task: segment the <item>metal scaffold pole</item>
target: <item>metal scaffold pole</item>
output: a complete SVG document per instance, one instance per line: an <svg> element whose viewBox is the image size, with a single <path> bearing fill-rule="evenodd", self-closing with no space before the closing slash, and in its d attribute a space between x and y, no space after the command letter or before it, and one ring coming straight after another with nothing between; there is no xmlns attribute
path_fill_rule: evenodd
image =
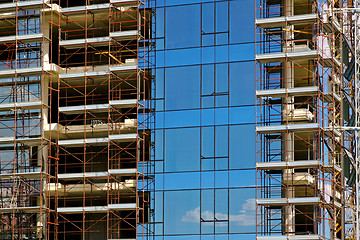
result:
<svg viewBox="0 0 360 240"><path fill-rule="evenodd" d="M344 127L344 130L354 130L355 162L355 189L353 216L354 221L353 224L354 227L353 232L353 239L360 240L360 214L359 216L360 210L360 178L359 174L360 168L360 137L359 133L360 113L360 105L359 101L360 95L360 66L359 68L360 60L360 41L360 31L359 24L360 2L356 0L354 8L350 8L336 9L344 13L352 13L352 19L354 23L353 29L354 43L354 72L355 70L354 79L354 88L355 92L354 95L355 113L354 111L355 118L354 127Z"/></svg>
<svg viewBox="0 0 360 240"><path fill-rule="evenodd" d="M358 177L360 157L359 135L360 107L359 101L360 95L360 68L358 12L360 3L354 5L352 1L299 1L295 0L279 1L257 0L256 11L256 68L257 122L256 126L257 136L257 177L260 181L257 199L257 239L296 239L306 231L309 236L305 239L360 239L359 218L360 209L359 200L360 177ZM308 10L303 6L308 4Z"/></svg>
<svg viewBox="0 0 360 240"><path fill-rule="evenodd" d="M359 42L359 15L357 10L354 10L355 25L354 28L355 32L354 36L355 44L355 97L355 110L356 108L355 116L356 114L355 121L355 144L356 148L355 153L356 165L355 163L356 169L356 181L355 190L356 198L355 221L356 219L355 226L355 233L356 239L360 239L359 218L359 188L360 184L359 173L360 150L359 141L359 132L358 132L360 116L359 105L360 89L359 88L360 86L359 81L360 77L359 66L359 55L360 57ZM355 6L358 10L359 6L359 2L357 1Z"/></svg>
<svg viewBox="0 0 360 240"><path fill-rule="evenodd" d="M359 167L360 159L360 140L359 138L360 108L359 100L360 96L360 66L359 68L360 60L360 48L359 24L360 2L356 1L354 8L349 8L337 9L343 13L353 13L352 18L354 21L354 25L353 29L354 33L354 57L355 63L354 86L355 92L354 96L355 112L355 120L354 127L344 127L344 130L354 130L355 161L355 193L354 202L355 200L354 209L354 239L359 240L360 238L360 221L359 217L360 209L360 195L359 197L360 189L360 178L359 174L360 166Z"/></svg>

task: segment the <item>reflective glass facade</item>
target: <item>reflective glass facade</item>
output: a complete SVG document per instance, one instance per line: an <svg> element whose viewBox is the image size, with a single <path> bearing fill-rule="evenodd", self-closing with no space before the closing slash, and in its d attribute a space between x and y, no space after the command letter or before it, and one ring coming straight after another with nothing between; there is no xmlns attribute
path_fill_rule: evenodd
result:
<svg viewBox="0 0 360 240"><path fill-rule="evenodd" d="M155 111L154 142L155 150L153 156L155 164L154 225L155 239L255 239L256 216L255 211L255 106L254 57L255 53L254 36L254 2L247 0L228 0L224 1L206 0L157 0L149 3L154 10L153 34L156 47L155 62L156 79L153 88L153 102Z"/></svg>

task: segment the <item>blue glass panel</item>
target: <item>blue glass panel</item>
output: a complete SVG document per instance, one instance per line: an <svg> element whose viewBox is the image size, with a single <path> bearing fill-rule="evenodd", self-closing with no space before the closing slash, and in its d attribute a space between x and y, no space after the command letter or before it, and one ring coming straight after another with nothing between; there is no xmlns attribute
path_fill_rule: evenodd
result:
<svg viewBox="0 0 360 240"><path fill-rule="evenodd" d="M255 211L256 211L255 200L255 193L254 189L250 189L244 188L246 189L230 189L229 202L229 214L230 232L245 233L255 233L256 220L256 216Z"/></svg>
<svg viewBox="0 0 360 240"><path fill-rule="evenodd" d="M216 189L215 192L215 218L220 221L229 220L228 211L228 200L229 198L228 193L228 189Z"/></svg>
<svg viewBox="0 0 360 240"><path fill-rule="evenodd" d="M230 170L229 173L229 185L231 188L240 187L254 187L255 185L255 176L256 172L254 167L253 169L249 170Z"/></svg>
<svg viewBox="0 0 360 240"><path fill-rule="evenodd" d="M192 240L200 240L203 238L199 235L181 235L177 236L166 236L160 239L163 240L187 240L191 239Z"/></svg>
<svg viewBox="0 0 360 240"><path fill-rule="evenodd" d="M164 158L163 139L164 135L163 130L156 130L155 133L155 140L157 144L155 146L155 158L156 160L160 160Z"/></svg>
<svg viewBox="0 0 360 240"><path fill-rule="evenodd" d="M165 228L165 234L179 234L183 233L192 234L200 234L200 191L192 191L173 191L165 192L164 212Z"/></svg>
<svg viewBox="0 0 360 240"><path fill-rule="evenodd" d="M156 56L156 63L158 67L163 67L165 64L165 52L163 51L157 51Z"/></svg>
<svg viewBox="0 0 360 240"><path fill-rule="evenodd" d="M201 175L201 187L202 189L209 188L214 188L215 186L215 172L213 171L208 171L206 172L202 172Z"/></svg>
<svg viewBox="0 0 360 240"><path fill-rule="evenodd" d="M215 129L215 156L218 157L227 157L228 155L228 126L217 126Z"/></svg>
<svg viewBox="0 0 360 240"><path fill-rule="evenodd" d="M255 104L255 84L254 77L255 69L254 71L255 66L254 62L243 62L239 63L230 63L230 106L247 105L251 105Z"/></svg>
<svg viewBox="0 0 360 240"><path fill-rule="evenodd" d="M164 38L159 38L161 39L157 39L156 42L156 49L159 50L163 50L164 49L164 45L165 43Z"/></svg>
<svg viewBox="0 0 360 240"><path fill-rule="evenodd" d="M215 239L215 235L202 235L201 238L201 240L214 240Z"/></svg>
<svg viewBox="0 0 360 240"><path fill-rule="evenodd" d="M215 134L214 127L203 127L201 130L202 149L201 152L202 157L209 158L214 157L215 155Z"/></svg>
<svg viewBox="0 0 360 240"><path fill-rule="evenodd" d="M214 190L202 190L201 193L201 216L203 220L208 221L214 221L215 213L214 214L214 209L215 197Z"/></svg>
<svg viewBox="0 0 360 240"><path fill-rule="evenodd" d="M207 97L202 97L202 98L201 101L202 99L201 105L202 103L202 108L213 108L215 104L215 97L213 96L205 96ZM205 121L207 120L205 119L204 119Z"/></svg>
<svg viewBox="0 0 360 240"><path fill-rule="evenodd" d="M225 45L226 46L219 46L215 47L215 57L216 55L215 61L218 62L228 62L229 60L229 46Z"/></svg>
<svg viewBox="0 0 360 240"><path fill-rule="evenodd" d="M161 68L156 70L156 83L154 87L155 89L155 94L157 95L153 96L157 99L165 97L164 96L164 69Z"/></svg>
<svg viewBox="0 0 360 240"><path fill-rule="evenodd" d="M228 92L228 64L226 63L222 64L217 64L216 67L216 92L219 93L224 93Z"/></svg>
<svg viewBox="0 0 360 240"><path fill-rule="evenodd" d="M166 0L166 5L169 6L184 4L190 4L199 3L202 1L200 0Z"/></svg>
<svg viewBox="0 0 360 240"><path fill-rule="evenodd" d="M199 189L200 187L200 173L198 172L181 172L179 173L168 173L164 174L164 190L184 190Z"/></svg>
<svg viewBox="0 0 360 240"><path fill-rule="evenodd" d="M164 14L165 16L164 9L165 8L158 8L156 11L156 25L155 23L156 29L156 37L159 38L164 37L165 23L164 19L165 21Z"/></svg>
<svg viewBox="0 0 360 240"><path fill-rule="evenodd" d="M215 174L215 188L228 188L229 186L229 182L228 173L229 175L228 171L216 171Z"/></svg>
<svg viewBox="0 0 360 240"><path fill-rule="evenodd" d="M157 7L160 7L165 6L165 0L154 0L154 2L155 2Z"/></svg>
<svg viewBox="0 0 360 240"><path fill-rule="evenodd" d="M158 210L155 212L155 216L156 222L162 222L163 220L163 203L164 205L163 199L164 193L162 192L156 192L155 195L155 200L156 198L155 204L155 208Z"/></svg>
<svg viewBox="0 0 360 240"><path fill-rule="evenodd" d="M229 24L228 21L228 2L226 1L222 2L217 2L216 5L216 32L224 32L228 31Z"/></svg>
<svg viewBox="0 0 360 240"><path fill-rule="evenodd" d="M155 174L155 190L160 191L164 189L163 182L164 184L164 174Z"/></svg>
<svg viewBox="0 0 360 240"><path fill-rule="evenodd" d="M249 61L254 62L255 50L255 46L252 42L251 44L243 44L229 45L229 61L233 62L238 61ZM256 70L252 71L255 72L255 71Z"/></svg>
<svg viewBox="0 0 360 240"><path fill-rule="evenodd" d="M165 126L166 128L185 127L195 127L200 125L200 110L184 110L182 111L173 111L165 112Z"/></svg>
<svg viewBox="0 0 360 240"><path fill-rule="evenodd" d="M252 125L239 125L235 126L230 126L229 146L230 152L229 151L230 159L230 168L233 169L254 168L255 164L255 127Z"/></svg>
<svg viewBox="0 0 360 240"><path fill-rule="evenodd" d="M204 34L206 35L202 35L202 46L211 46L215 45L215 35L213 34Z"/></svg>
<svg viewBox="0 0 360 240"><path fill-rule="evenodd" d="M248 106L244 107L234 107L230 108L229 113L229 123L232 124L254 124L255 120L255 107L253 106Z"/></svg>
<svg viewBox="0 0 360 240"><path fill-rule="evenodd" d="M162 160L154 160L155 168L155 172L158 173L162 173L164 170L164 161Z"/></svg>
<svg viewBox="0 0 360 240"><path fill-rule="evenodd" d="M203 47L202 50L202 57L201 61L203 61L200 63L205 64L214 63L215 61L215 47L211 46L212 47Z"/></svg>
<svg viewBox="0 0 360 240"><path fill-rule="evenodd" d="M165 61L165 66L169 67L174 66L183 66L188 65L186 66L200 64L201 62L201 48L191 48L189 49L173 50L169 50L165 52L166 62Z"/></svg>
<svg viewBox="0 0 360 240"><path fill-rule="evenodd" d="M215 223L213 219L211 222L202 222L201 225L201 233L204 234L214 234L215 230ZM206 235L202 235L201 238L201 240L214 240L214 236L210 235L211 236Z"/></svg>
<svg viewBox="0 0 360 240"><path fill-rule="evenodd" d="M164 109L164 99L159 99L161 100L154 100L155 102L155 110L158 111L163 111Z"/></svg>
<svg viewBox="0 0 360 240"><path fill-rule="evenodd" d="M156 112L155 115L155 127L156 129L161 128L165 127L164 126L164 114L165 116L164 112Z"/></svg>
<svg viewBox="0 0 360 240"><path fill-rule="evenodd" d="M213 158L205 158L201 160L201 170L204 171L213 171L215 168L214 169L215 159Z"/></svg>
<svg viewBox="0 0 360 240"><path fill-rule="evenodd" d="M221 125L228 124L229 118L228 120L229 112L228 114L229 109L227 108L219 108L215 109L215 124L217 125Z"/></svg>
<svg viewBox="0 0 360 240"><path fill-rule="evenodd" d="M215 124L215 109L202 109L201 112L201 122L202 126L211 126Z"/></svg>
<svg viewBox="0 0 360 240"><path fill-rule="evenodd" d="M256 239L256 234L231 234L228 239L231 240L252 240Z"/></svg>
<svg viewBox="0 0 360 240"><path fill-rule="evenodd" d="M228 33L220 33L216 34L216 45L221 45L228 44Z"/></svg>
<svg viewBox="0 0 360 240"><path fill-rule="evenodd" d="M229 102L228 95L224 95L222 96L216 96L215 103L216 107L226 107L230 104L228 104Z"/></svg>
<svg viewBox="0 0 360 240"><path fill-rule="evenodd" d="M227 158L223 158L224 157L220 158L216 158L215 161L215 169L218 170L227 170L229 167L229 159Z"/></svg>
<svg viewBox="0 0 360 240"><path fill-rule="evenodd" d="M187 128L185 129L169 129L165 130L165 171L171 172L178 171L200 171L200 128Z"/></svg>
<svg viewBox="0 0 360 240"><path fill-rule="evenodd" d="M200 5L189 5L185 6L168 7L166 10L166 44L166 48L169 49L200 46L201 36L201 18Z"/></svg>
<svg viewBox="0 0 360 240"><path fill-rule="evenodd" d="M255 5L252 1L250 4L248 0L240 0L236 1L230 1L230 43L253 42L255 35L254 29L255 30L254 22L255 16ZM239 12L240 9L240 14Z"/></svg>
<svg viewBox="0 0 360 240"><path fill-rule="evenodd" d="M167 110L178 109L183 109L200 108L200 66L192 66L190 67L184 67L170 68L166 69L165 74L167 80L165 86L165 106Z"/></svg>
<svg viewBox="0 0 360 240"><path fill-rule="evenodd" d="M214 93L214 88L215 72L214 65L203 65L202 68L202 95L210 95Z"/></svg>
<svg viewBox="0 0 360 240"><path fill-rule="evenodd" d="M214 22L215 24L215 3L206 3L202 4L202 30L203 34L207 34L214 33L215 29Z"/></svg>

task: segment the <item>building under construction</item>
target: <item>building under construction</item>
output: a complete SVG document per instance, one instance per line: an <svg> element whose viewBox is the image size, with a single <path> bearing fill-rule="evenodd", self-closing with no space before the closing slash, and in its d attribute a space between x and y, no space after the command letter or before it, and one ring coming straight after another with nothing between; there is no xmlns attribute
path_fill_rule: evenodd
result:
<svg viewBox="0 0 360 240"><path fill-rule="evenodd" d="M359 239L358 224L358 174L356 174L359 144L357 139L358 105L359 94L358 89L358 51L357 40L358 36L357 17L355 1L329 0L258 0L256 8L256 51L257 141L257 239Z"/></svg>
<svg viewBox="0 0 360 240"><path fill-rule="evenodd" d="M146 224L150 216L148 183L149 179L151 135L148 129L147 117L149 106L151 73L148 60L151 12L142 0L40 0L22 1L2 0L0 4L0 211L0 239L136 239L137 235L146 235Z"/></svg>
<svg viewBox="0 0 360 240"><path fill-rule="evenodd" d="M144 0L0 0L0 239L24 239L123 240L156 238L153 231L156 224L159 238L179 239L181 234L188 239L243 239L252 232L232 228L252 225L243 220L247 208L237 208L240 191L235 196L230 183L215 185L223 179L232 180L230 163L244 159L231 159L230 120L201 125L190 136L182 135L185 130L164 133L158 139L173 139L174 149L159 148L165 153L156 160L162 164L167 154L178 161L171 168L164 164L157 173L171 172L175 175L182 171L197 172L200 177L185 181L172 188L159 188L159 205L168 205L159 211L160 218L153 222L154 175L153 156L153 110L150 103L155 92L157 100L162 101L171 94L184 98L184 106L167 104L164 111L197 108L228 108L230 96L239 89L230 89L235 74L229 74L233 62L221 54L236 36L228 26L231 7L244 1L201 1L192 7L193 1L167 1L168 6L156 5L156 14L166 16L173 25L183 21L194 25L183 45L176 46L182 38L178 32L187 28L164 27L165 23L159 24L157 39L169 50L204 46L201 64L193 75L172 74L159 63L160 73L182 82L187 77L200 85L192 89L166 81L167 86L180 92L165 90L163 95L153 89L153 69L158 70L152 52L153 11ZM360 148L358 130L360 126L360 58L359 3L353 0L256 0L256 173L256 240L360 240L359 164ZM193 168L186 165L179 156L190 159L191 153L199 153ZM206 55L216 45L216 61L210 65ZM185 141L195 145L187 156L176 153L186 150ZM167 60L186 59L186 54L173 53ZM206 153L204 144L213 145L214 149ZM195 22L187 21L196 13L200 14ZM230 233L245 231L235 238ZM216 182L208 173L217 173ZM191 180L201 182L191 188ZM214 185L201 185L210 179ZM176 205L189 205L182 208L175 210ZM174 11L170 4L179 5Z"/></svg>

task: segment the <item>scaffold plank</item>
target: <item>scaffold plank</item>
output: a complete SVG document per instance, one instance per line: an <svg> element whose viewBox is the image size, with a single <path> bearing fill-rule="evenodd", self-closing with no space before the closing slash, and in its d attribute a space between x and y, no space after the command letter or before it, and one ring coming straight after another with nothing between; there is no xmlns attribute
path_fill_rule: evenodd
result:
<svg viewBox="0 0 360 240"><path fill-rule="evenodd" d="M300 197L298 198L271 198L257 199L256 201L258 205L267 206L279 206L288 204L297 205L307 205L318 204L321 202L319 197Z"/></svg>
<svg viewBox="0 0 360 240"><path fill-rule="evenodd" d="M301 24L309 24L313 23L318 20L318 15L314 13L315 14L304 14L291 16L285 17L276 17L264 18L256 19L255 22L256 25L263 28L270 28L285 27L287 23L288 24L296 25Z"/></svg>
<svg viewBox="0 0 360 240"><path fill-rule="evenodd" d="M318 94L319 88L318 86L311 86L307 87L303 87L289 88L273 89L261 90L256 90L256 95L259 97L278 97L280 98L288 96L288 95L293 96L312 96L316 94Z"/></svg>
<svg viewBox="0 0 360 240"><path fill-rule="evenodd" d="M85 192L87 194L107 194L107 190L115 191L128 192L132 191L136 188L137 184L135 179L129 179L122 182L100 183L88 183L84 184L80 183L74 184L63 184L59 183L57 184L53 183L47 184L47 188L51 196L54 196L56 191L60 196L68 196L81 195Z"/></svg>
<svg viewBox="0 0 360 240"><path fill-rule="evenodd" d="M85 6L68 7L60 9L60 13L68 15L75 14L77 14L81 12L90 11L93 13L96 12L108 12L109 10L110 4L108 3L104 3L102 4L93 4Z"/></svg>
<svg viewBox="0 0 360 240"><path fill-rule="evenodd" d="M260 162L256 163L256 167L259 169L269 170L272 169L281 169L294 168L298 169L311 168L318 168L320 165L321 164L319 160L304 160L302 161L294 161L284 162L286 161L278 162Z"/></svg>
<svg viewBox="0 0 360 240"><path fill-rule="evenodd" d="M16 11L16 9L23 10L33 10L40 9L44 7L48 8L50 7L49 2L48 0L33 0L29 1L16 1L18 2L0 4L0 12L9 12Z"/></svg>
<svg viewBox="0 0 360 240"><path fill-rule="evenodd" d="M134 175L138 172L136 168L131 168L133 169L109 169L108 172L110 175L123 176L130 176Z"/></svg>
<svg viewBox="0 0 360 240"><path fill-rule="evenodd" d="M138 102L138 100L136 99L126 99L124 100L113 100L109 101L110 106L114 107L115 108L129 108L136 107Z"/></svg>
<svg viewBox="0 0 360 240"><path fill-rule="evenodd" d="M342 99L341 98L337 93L333 92L331 93L327 93L324 95L324 99L325 101L330 103L335 102L339 102L337 103L341 102Z"/></svg>
<svg viewBox="0 0 360 240"><path fill-rule="evenodd" d="M18 108L19 109L27 110L34 109L41 109L43 105L44 104L40 101L35 101L33 102L18 102L12 103L0 104L0 111L10 111L14 110Z"/></svg>
<svg viewBox="0 0 360 240"><path fill-rule="evenodd" d="M13 211L18 212L30 213L34 213L39 212L41 209L45 209L43 210L47 209L40 206L34 206L32 207L20 207L4 208L0 208L0 213L12 213Z"/></svg>
<svg viewBox="0 0 360 240"><path fill-rule="evenodd" d="M139 1L140 4L144 4L143 3L142 1L132 0L110 0L110 3L115 5L124 6L129 6L136 7Z"/></svg>
<svg viewBox="0 0 360 240"><path fill-rule="evenodd" d="M60 46L61 46L67 49L77 49L83 47L87 44L91 44L93 46L108 46L112 39L114 39L118 41L127 41L136 39L138 36L138 31L136 30L131 30L129 31L112 32L111 31L110 36L101 37L87 38L80 39L64 40L60 41Z"/></svg>
<svg viewBox="0 0 360 240"><path fill-rule="evenodd" d="M80 147L86 145L84 144L93 145L104 145L108 144L109 141L120 142L127 142L136 141L137 137L137 134L120 134L118 135L110 135L109 137L103 138L89 138L83 139L63 140L59 140L58 144L61 146L76 147Z"/></svg>
<svg viewBox="0 0 360 240"><path fill-rule="evenodd" d="M124 31L112 32L110 34L110 38L114 39L118 41L127 41L136 39L139 35L139 32L136 30L132 30L128 31Z"/></svg>
<svg viewBox="0 0 360 240"><path fill-rule="evenodd" d="M108 144L109 139L107 138L87 138L89 139L84 139L66 140L59 140L58 142L59 146L80 147L86 145L84 144L93 145L103 145Z"/></svg>
<svg viewBox="0 0 360 240"><path fill-rule="evenodd" d="M84 213L82 212L89 213L96 213L107 212L108 208L107 206L89 206L87 207L58 207L57 210L58 213L64 213L71 214Z"/></svg>
<svg viewBox="0 0 360 240"><path fill-rule="evenodd" d="M123 65L119 66L113 65L111 66L110 67L110 72L109 70L97 71L86 71L85 67L84 70L80 72L75 73L71 73L59 74L59 78L64 79L62 80L67 80L82 79L86 77L93 78L98 78L105 77L113 73L130 72L134 72L138 69L138 65ZM1 73L0 71L0 75L1 77Z"/></svg>
<svg viewBox="0 0 360 240"><path fill-rule="evenodd" d="M68 173L58 174L58 178L64 180L76 180L86 178L106 178L110 175L123 176L132 176L136 174L137 173L137 169L135 168L132 168L128 169L109 169L108 171L98 172L90 172L72 173Z"/></svg>
<svg viewBox="0 0 360 240"><path fill-rule="evenodd" d="M124 142L133 141L137 140L138 135L136 134L120 134L116 135L111 135L109 136L109 140L116 142Z"/></svg>
<svg viewBox="0 0 360 240"><path fill-rule="evenodd" d="M43 74L45 72L58 72L58 66L55 64L46 64L42 67L38 67L24 68L8 69L0 70L0 78L12 77L19 76L39 76Z"/></svg>
<svg viewBox="0 0 360 240"><path fill-rule="evenodd" d="M286 60L287 59L291 59L306 60L315 59L319 56L319 51L317 50L306 50L308 51L288 52L271 53L265 54L257 54L255 58L257 62L264 63L281 62Z"/></svg>
<svg viewBox="0 0 360 240"><path fill-rule="evenodd" d="M114 73L123 72L130 71L134 71L138 70L138 66L136 65L129 65L117 66L114 65L110 66L110 71Z"/></svg>
<svg viewBox="0 0 360 240"><path fill-rule="evenodd" d="M131 239L126 239L120 238L122 239L108 239L111 240L137 240L135 238Z"/></svg>
<svg viewBox="0 0 360 240"><path fill-rule="evenodd" d="M71 214L84 213L82 212L89 213L104 213L108 211L109 210L121 211L134 210L137 208L136 203L125 203L123 204L110 204L107 206L95 206L75 207L63 207L57 208L57 212L60 213L67 214Z"/></svg>
<svg viewBox="0 0 360 240"><path fill-rule="evenodd" d="M63 113L64 114L80 114L86 112L84 111L97 112L107 112L109 108L109 104L95 104L91 105L83 105L75 106L59 107L59 112Z"/></svg>
<svg viewBox="0 0 360 240"><path fill-rule="evenodd" d="M44 35L42 33L38 33L36 34L32 34L16 35L0 37L0 44L5 43L13 43L17 41L21 42L22 43L34 43L43 41L44 37L43 39Z"/></svg>
<svg viewBox="0 0 360 240"><path fill-rule="evenodd" d="M122 204L109 204L108 207L110 210L135 210L137 208L136 203L124 203Z"/></svg>
<svg viewBox="0 0 360 240"><path fill-rule="evenodd" d="M35 146L40 144L44 139L40 137L30 138L24 138L6 137L0 137L0 145L7 145L16 143L20 143L25 145L28 146Z"/></svg>
<svg viewBox="0 0 360 240"><path fill-rule="evenodd" d="M43 172L25 172L21 173L4 173L0 174L0 179L6 179L11 178L18 177L31 180L41 179L41 177L45 177L50 176L47 173Z"/></svg>
<svg viewBox="0 0 360 240"><path fill-rule="evenodd" d="M97 112L108 112L108 111L110 107L119 108L129 108L136 107L137 105L137 100L135 99L126 99L124 100L113 100L108 102L110 103L106 104L95 104L85 105L73 106L59 107L59 112L60 112L64 114L80 114L86 112L84 111ZM1 104L0 106L0 111L1 109Z"/></svg>
<svg viewBox="0 0 360 240"><path fill-rule="evenodd" d="M308 235L290 235L268 236L259 236L258 235L257 240L319 240L321 239L319 235L310 234Z"/></svg>
<svg viewBox="0 0 360 240"><path fill-rule="evenodd" d="M64 40L60 41L60 46L65 48L68 49L77 49L83 47L85 47L86 44L90 44L93 46L108 46L110 39L110 37L96 37L94 38L75 39L69 40Z"/></svg>
<svg viewBox="0 0 360 240"><path fill-rule="evenodd" d="M318 123L307 123L303 124L294 124L282 125L262 126L257 126L256 128L256 132L262 134L281 133L288 131L307 132L311 132L316 131L320 129L320 127Z"/></svg>

